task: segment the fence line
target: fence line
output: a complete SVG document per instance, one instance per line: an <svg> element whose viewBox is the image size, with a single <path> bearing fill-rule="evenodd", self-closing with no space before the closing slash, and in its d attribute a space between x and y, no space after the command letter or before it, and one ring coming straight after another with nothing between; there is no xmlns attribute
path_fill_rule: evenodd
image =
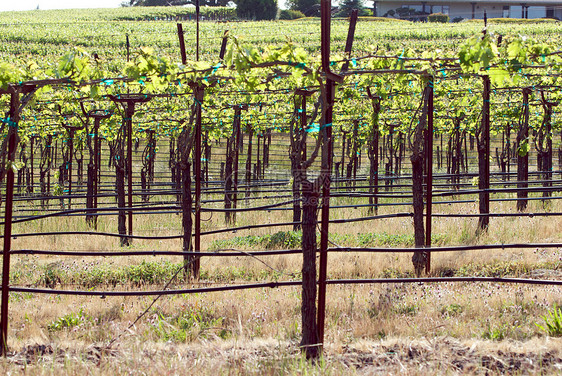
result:
<svg viewBox="0 0 562 376"><path fill-rule="evenodd" d="M124 251L108 252L74 251L59 251L41 250L24 249L20 250L12 250L9 254L30 255L48 255L71 256L93 257L97 256L102 257L121 256L183 256L210 257L254 256L288 255L302 253L302 249L276 250L252 251L244 251L232 249L217 250L209 252L155 251ZM434 247L430 248L431 252L453 252L477 250L504 249L510 249L551 248L562 248L562 243L516 243L512 244L465 245L453 246ZM427 251L429 248L387 247L332 247L327 249L328 252L341 253L410 253L417 251Z"/></svg>
<svg viewBox="0 0 562 376"><path fill-rule="evenodd" d="M262 288L273 288L295 286L301 286L303 281L297 280L295 281L278 281L252 284L232 285L217 287L210 287L187 289L140 291L105 291L67 290L45 289L21 287L9 287L10 292L63 295L90 296L98 296L102 298L112 296L159 296L204 293L253 289ZM488 277L430 277L426 278L389 278L367 279L352 279L326 280L327 285L370 284L423 283L477 282L508 283L538 285L562 286L562 280L544 280L520 278Z"/></svg>

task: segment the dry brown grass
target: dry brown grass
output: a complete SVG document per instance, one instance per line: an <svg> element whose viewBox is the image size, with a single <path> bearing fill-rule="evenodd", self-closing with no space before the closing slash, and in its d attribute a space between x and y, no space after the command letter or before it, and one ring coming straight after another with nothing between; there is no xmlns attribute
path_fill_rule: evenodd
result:
<svg viewBox="0 0 562 376"><path fill-rule="evenodd" d="M283 374L500 374L504 373L533 374L561 372L560 340L547 337L536 325L554 304L562 303L559 288L491 284L446 283L442 284L401 284L328 286L325 359L317 365L301 359L298 347L300 332L300 289L296 287L163 297L133 328L127 328L151 302L152 298L101 298L16 294L11 295L9 341L13 354L0 363L2 371L29 374ZM476 221L471 219L435 219L433 231L443 244L471 244L560 241L561 218L492 218L489 233L475 237ZM482 271L507 275L532 275L534 269L549 269L558 280L562 254L557 249L517 250L456 252L433 255L433 276L451 270L468 274ZM261 279L269 280L299 278L301 257L267 256L260 259L281 273L274 273L260 261L243 257L203 259L201 268L207 275L206 283L225 281L243 283ZM334 254L329 255L329 278L365 278L408 274L411 270L410 254ZM13 258L13 272L21 272L20 281L36 281L47 265L63 261L74 273L91 270L95 267L122 268L145 261L159 264L166 261L178 263L179 257L166 257L69 259L21 255ZM13 249L119 250L118 240L89 236L49 236L37 239L22 237L14 240ZM331 225L331 234L345 236L353 244L354 234L383 233L408 236L412 231L411 218ZM175 215L135 217L135 233L167 235L180 233L181 218ZM65 230L88 230L81 217L48 219L32 224L16 225L14 232ZM291 220L289 212L273 211L265 216L261 213L245 213L238 216L238 225ZM175 240L155 241L134 240L131 250L180 250L180 242ZM213 241L236 236L263 235L291 228L279 228L210 235L203 238L203 249L209 248ZM476 204L438 205L437 212L465 213L476 212ZM334 219L368 215L367 209L339 209L332 212ZM160 289L165 281L150 285L123 284L114 289ZM99 231L115 231L115 218L101 217ZM216 214L202 226L207 229L224 227L222 216ZM510 203L495 203L492 211L512 211ZM380 213L401 212L409 209L382 207ZM115 288L101 283L92 288L98 290ZM177 280L172 287L186 287L185 283ZM538 211L540 202L535 202L530 209ZM550 210L559 211L559 203Z"/></svg>

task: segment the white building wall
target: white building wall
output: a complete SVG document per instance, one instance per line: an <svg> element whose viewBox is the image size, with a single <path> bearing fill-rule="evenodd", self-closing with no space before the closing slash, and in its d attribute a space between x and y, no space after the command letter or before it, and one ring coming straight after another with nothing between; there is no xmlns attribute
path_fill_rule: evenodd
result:
<svg viewBox="0 0 562 376"><path fill-rule="evenodd" d="M522 7L515 5L504 7L503 3L476 3L474 11L474 18L479 19L483 19L484 15L485 10L488 18L522 18ZM426 12L430 12L437 13L448 8L448 12L443 12L449 14L451 20L457 17L461 17L465 19L472 19L472 6L470 2L462 3L454 3L439 1L425 1ZM377 12L378 16L382 16L390 10L394 10L403 6L407 6L417 10L422 10L422 2L404 1L405 2L395 1L378 1L377 6ZM530 6L528 9L528 18L541 18L546 17L546 7L542 6ZM562 10L555 10L555 17L562 19Z"/></svg>
<svg viewBox="0 0 562 376"><path fill-rule="evenodd" d="M528 18L531 19L538 18L542 18L546 17L546 7L534 6L530 6L528 9Z"/></svg>

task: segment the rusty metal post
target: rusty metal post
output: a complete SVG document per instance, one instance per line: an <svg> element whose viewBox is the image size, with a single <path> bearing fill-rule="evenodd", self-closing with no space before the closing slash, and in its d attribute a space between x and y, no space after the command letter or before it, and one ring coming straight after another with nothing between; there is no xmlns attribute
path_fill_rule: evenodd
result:
<svg viewBox="0 0 562 376"><path fill-rule="evenodd" d="M14 165L9 165L7 170L6 181L6 202L4 224L2 279L2 291L0 317L0 351L3 356L6 356L8 348L7 344L8 324L9 282L12 226L13 195L14 191ZM9 126L8 135L9 139L8 146L8 161L14 164L16 159L17 137L17 127L19 120L19 92L13 91L11 95L10 109L8 122Z"/></svg>
<svg viewBox="0 0 562 376"><path fill-rule="evenodd" d="M425 244L426 248L431 248L432 218L432 200L433 178L433 150L434 110L434 81L432 76L428 76L428 99L427 125L426 160L426 210L426 227ZM426 251L426 264L425 271L427 275L430 272L431 264L431 251Z"/></svg>

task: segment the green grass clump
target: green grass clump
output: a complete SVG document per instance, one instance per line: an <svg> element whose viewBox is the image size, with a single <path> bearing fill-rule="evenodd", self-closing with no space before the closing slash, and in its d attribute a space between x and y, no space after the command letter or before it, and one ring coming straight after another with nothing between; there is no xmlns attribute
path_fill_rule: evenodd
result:
<svg viewBox="0 0 562 376"><path fill-rule="evenodd" d="M547 314L542 316L545 323L546 324L542 325L535 323L538 328L545 332L550 336L557 337L562 337L562 312L561 308L555 305L551 310L549 310Z"/></svg>
<svg viewBox="0 0 562 376"><path fill-rule="evenodd" d="M252 235L221 240L216 240L211 243L209 250L215 250L231 248L259 248L268 250L273 249L287 249L300 247L301 243L302 232L298 231L280 231L276 233L258 236L254 236Z"/></svg>
<svg viewBox="0 0 562 376"><path fill-rule="evenodd" d="M530 267L526 264L521 262L489 262L491 263L481 264L471 263L458 269L454 274L461 277L475 276L482 277L496 277L519 276L528 272Z"/></svg>
<svg viewBox="0 0 562 376"><path fill-rule="evenodd" d="M66 329L70 329L74 327L78 326L87 321L88 319L82 308L77 312L72 312L57 319L47 326L49 331L60 331Z"/></svg>
<svg viewBox="0 0 562 376"><path fill-rule="evenodd" d="M151 262L143 261L136 265L116 266L109 264L83 263L68 263L60 262L48 264L42 267L37 279L32 284L54 288L58 285L77 285L83 287L90 288L102 285L112 285L131 284L135 286L140 286L148 284L159 284L168 282L181 266L181 263L172 263L168 261L157 261Z"/></svg>
<svg viewBox="0 0 562 376"><path fill-rule="evenodd" d="M179 314L171 316L167 316L160 312L155 314L150 321L153 334L160 340L182 343L192 341L198 338L208 338L210 332L223 339L230 337L231 332L225 327L224 318L216 315L211 309L203 307L195 308L191 308Z"/></svg>
<svg viewBox="0 0 562 376"><path fill-rule="evenodd" d="M251 235L221 240L216 240L211 243L209 250L216 250L233 248L236 249L246 249L244 248L271 250L272 249L293 249L301 247L302 231L280 231L273 234L261 235ZM412 247L414 244L414 236L402 234L389 234L384 232L382 233L373 233L341 234L333 233L329 235L330 241L342 246L357 247L385 246L394 247ZM436 234L432 236L432 244L437 245L446 243L447 235ZM320 234L317 234L317 242L320 238Z"/></svg>

